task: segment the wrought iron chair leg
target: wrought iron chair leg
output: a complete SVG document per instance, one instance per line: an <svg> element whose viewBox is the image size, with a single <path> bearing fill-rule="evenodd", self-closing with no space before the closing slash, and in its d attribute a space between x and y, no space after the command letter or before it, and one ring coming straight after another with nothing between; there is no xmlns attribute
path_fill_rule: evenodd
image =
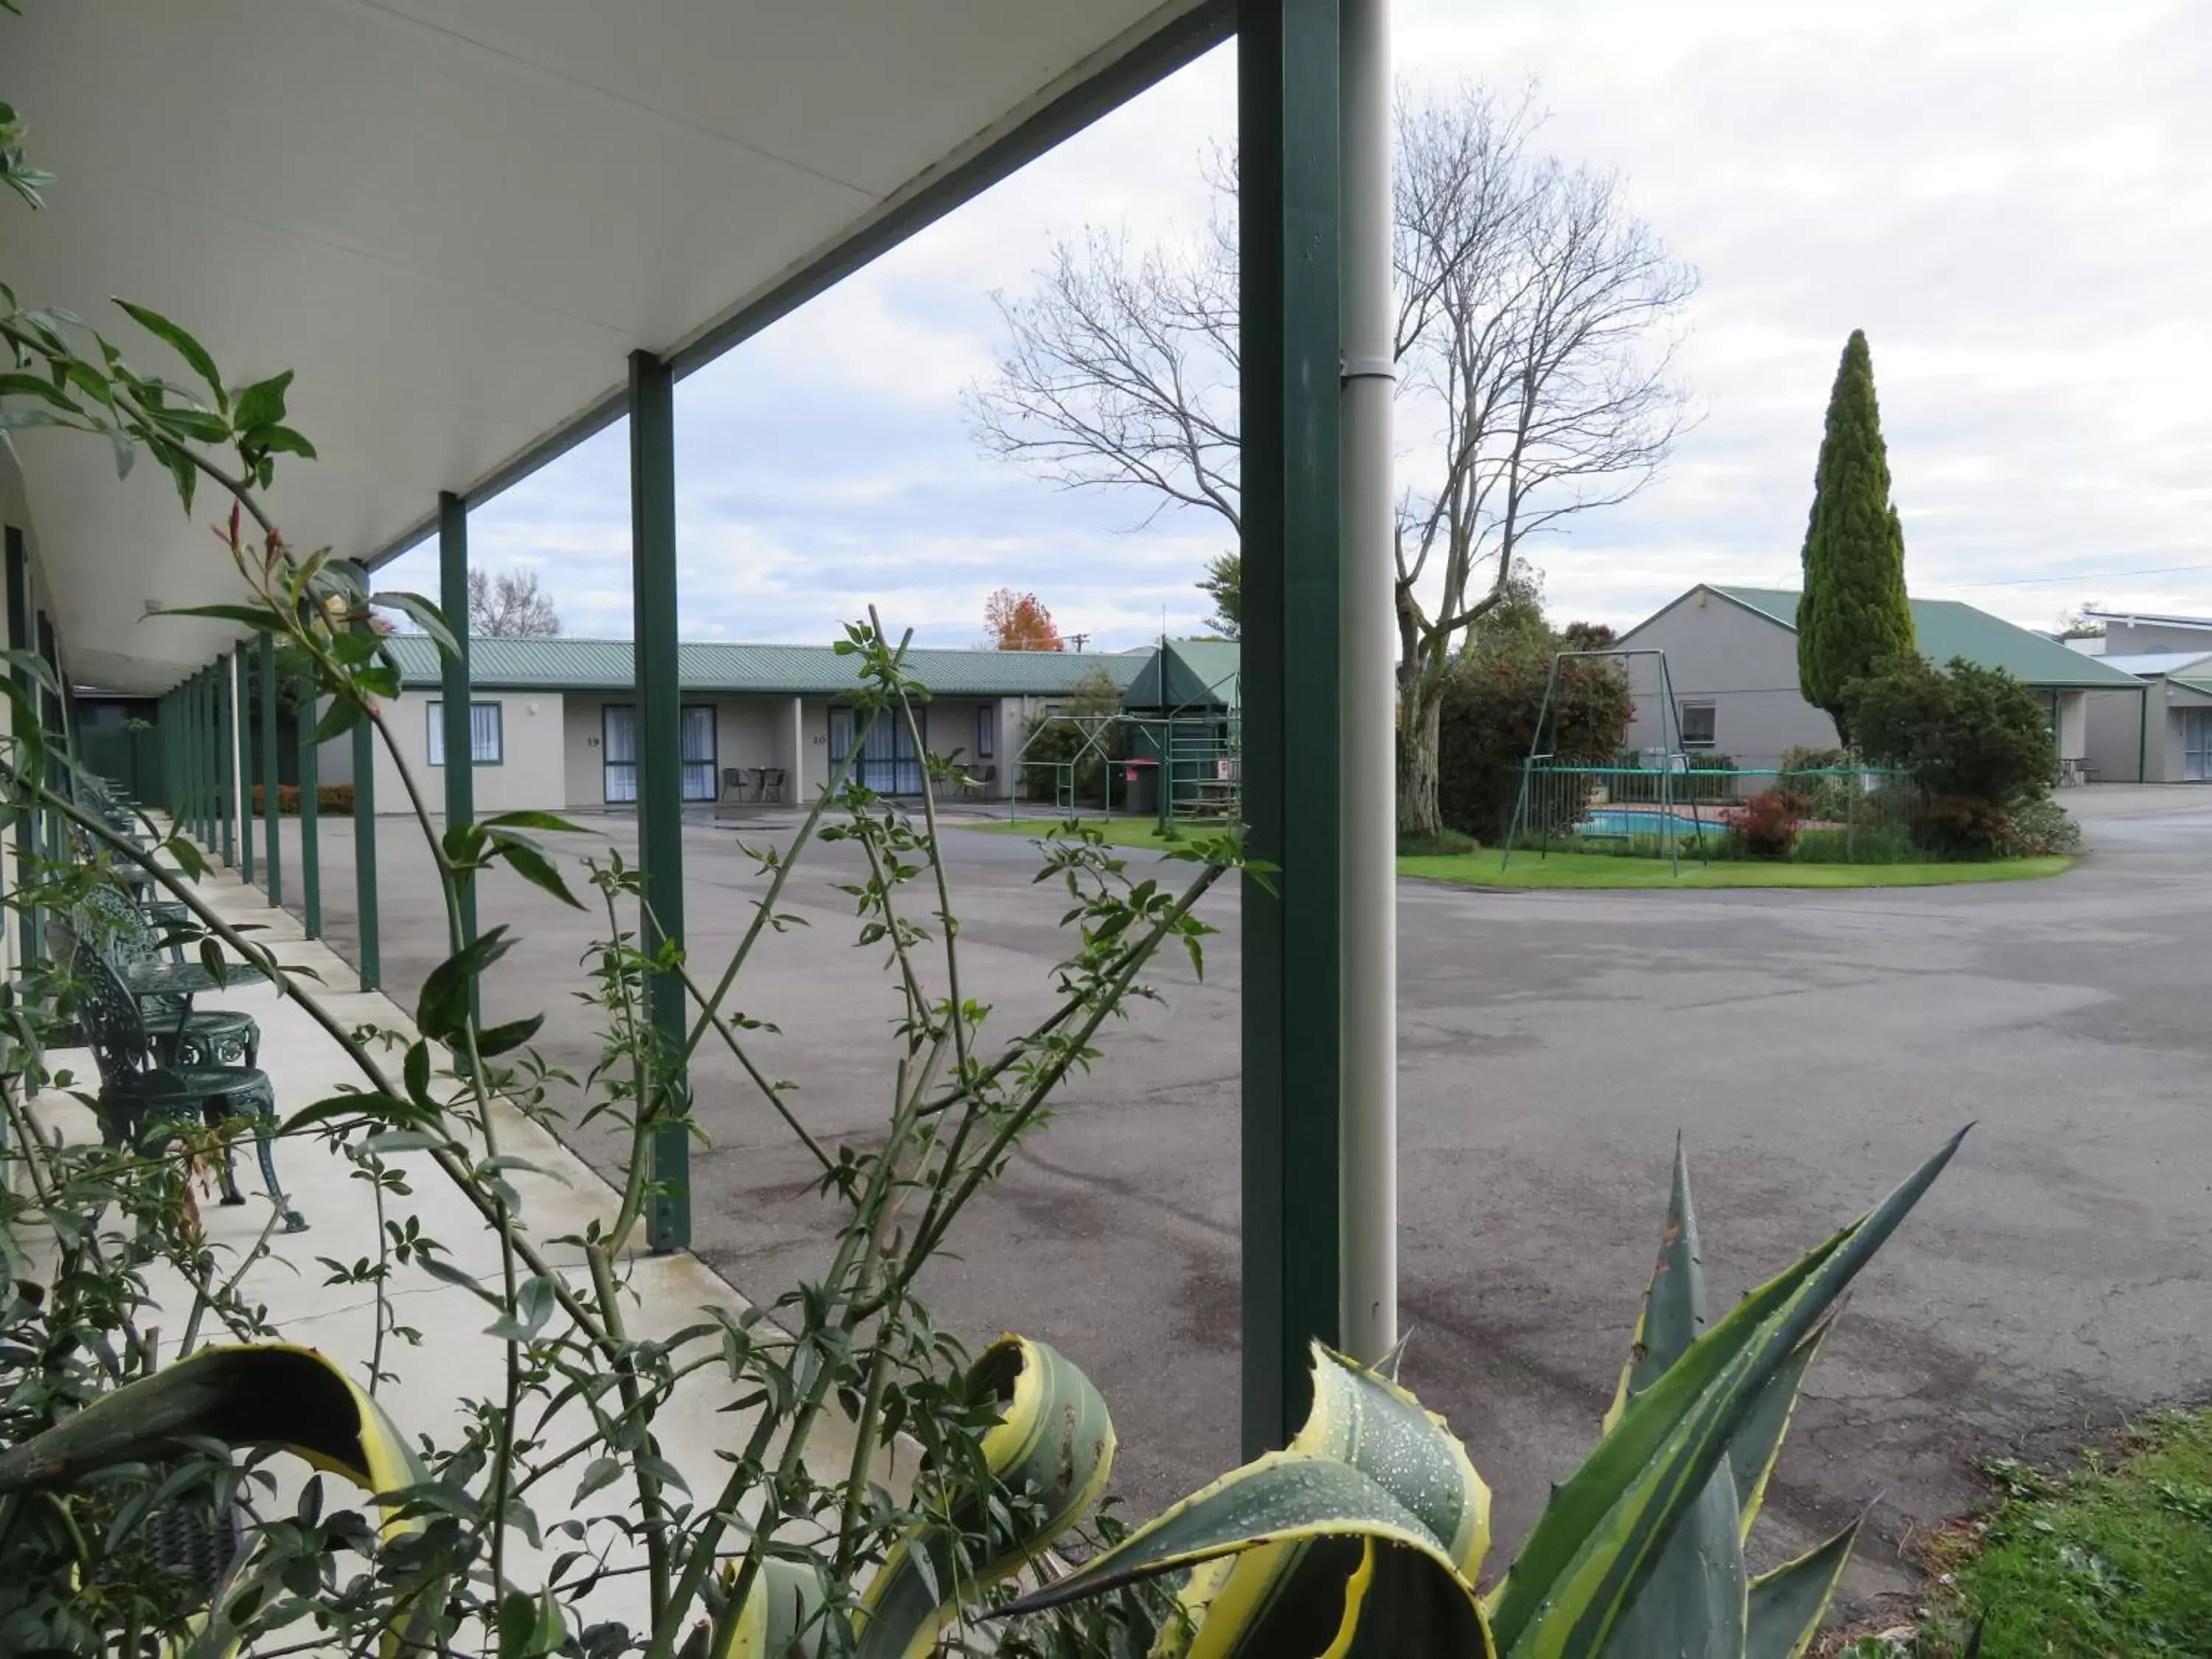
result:
<svg viewBox="0 0 2212 1659"><path fill-rule="evenodd" d="M274 1121L274 1113L265 1106L253 1114L253 1131L257 1144L257 1155L267 1192L283 1212L283 1231L291 1234L307 1231L309 1224L302 1215L292 1206L278 1181L274 1166L270 1127Z"/></svg>
<svg viewBox="0 0 2212 1659"><path fill-rule="evenodd" d="M236 1182L233 1150L226 1139L222 1144L222 1204L226 1206L244 1206L247 1200ZM203 1117L208 1127L220 1132L224 1121L230 1114L222 1100L218 1099L208 1103L203 1109Z"/></svg>

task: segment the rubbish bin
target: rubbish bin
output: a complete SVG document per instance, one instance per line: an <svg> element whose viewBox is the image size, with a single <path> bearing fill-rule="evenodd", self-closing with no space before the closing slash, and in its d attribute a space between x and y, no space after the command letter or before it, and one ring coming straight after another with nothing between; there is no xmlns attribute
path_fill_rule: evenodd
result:
<svg viewBox="0 0 2212 1659"><path fill-rule="evenodd" d="M1159 803L1158 762L1147 758L1133 758L1116 763L1121 772L1124 809L1134 814L1157 814Z"/></svg>

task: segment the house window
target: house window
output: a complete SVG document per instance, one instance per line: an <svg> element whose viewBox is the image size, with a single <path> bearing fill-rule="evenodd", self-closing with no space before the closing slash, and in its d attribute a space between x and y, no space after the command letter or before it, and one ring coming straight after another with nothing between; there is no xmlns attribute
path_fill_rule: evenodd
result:
<svg viewBox="0 0 2212 1659"><path fill-rule="evenodd" d="M854 781L880 795L920 795L923 789L923 768L913 731L906 720L883 714L869 729L854 768ZM854 749L858 728L853 708L833 707L830 711L830 763L833 776ZM926 722L926 708L915 709L916 721Z"/></svg>
<svg viewBox="0 0 2212 1659"><path fill-rule="evenodd" d="M497 702L487 702L470 704L471 761L474 766L500 765L503 763L502 705ZM428 732L428 763L435 768L445 764L445 734L441 702L433 701L427 704Z"/></svg>
<svg viewBox="0 0 2212 1659"><path fill-rule="evenodd" d="M1684 702L1680 705L1679 723L1680 743L1685 749L1711 749L1717 742L1717 707L1712 702Z"/></svg>
<svg viewBox="0 0 2212 1659"><path fill-rule="evenodd" d="M717 752L714 708L710 705L684 705L680 711L681 787L683 799L695 802L715 799Z"/></svg>
<svg viewBox="0 0 2212 1659"><path fill-rule="evenodd" d="M976 714L975 754L980 760L994 759L998 709L993 705L987 704L978 708Z"/></svg>

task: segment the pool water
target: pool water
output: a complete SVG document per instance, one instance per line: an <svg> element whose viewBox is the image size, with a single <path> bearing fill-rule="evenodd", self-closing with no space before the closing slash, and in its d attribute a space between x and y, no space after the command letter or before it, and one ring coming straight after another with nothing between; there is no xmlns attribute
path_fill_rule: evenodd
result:
<svg viewBox="0 0 2212 1659"><path fill-rule="evenodd" d="M1603 809L1590 811L1573 828L1577 834L1607 836L1663 836L1671 823L1677 836L1693 836L1700 832L1717 833L1723 828L1717 812L1700 819L1679 811L1670 814L1662 810Z"/></svg>

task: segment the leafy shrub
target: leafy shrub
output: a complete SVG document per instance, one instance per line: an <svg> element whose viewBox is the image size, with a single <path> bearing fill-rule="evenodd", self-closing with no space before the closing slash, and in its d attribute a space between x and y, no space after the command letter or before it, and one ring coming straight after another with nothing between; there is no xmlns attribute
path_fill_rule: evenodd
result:
<svg viewBox="0 0 2212 1659"><path fill-rule="evenodd" d="M1125 729L1116 721L1092 743L1099 724L1120 712L1120 690L1103 665L1079 680L1065 705L1041 714L1029 723L1022 751L1021 791L1026 799L1064 805L1103 802L1108 766L1124 757ZM1067 787L1070 762L1073 765L1073 802L1061 800L1061 792Z"/></svg>
<svg viewBox="0 0 2212 1659"><path fill-rule="evenodd" d="M1781 759L1779 787L1796 800L1799 817L1841 823L1850 817L1863 793L1858 761L1847 750L1842 749L1800 747L1786 750Z"/></svg>
<svg viewBox="0 0 2212 1659"><path fill-rule="evenodd" d="M1918 656L1893 660L1876 674L1853 683L1847 691L1850 725L1869 761L1904 770L1931 798L1968 797L2005 811L2045 793L2056 775L2058 757L2045 707L2011 674L1955 658L1942 671Z"/></svg>
<svg viewBox="0 0 2212 1659"><path fill-rule="evenodd" d="M1798 862L1831 864L1890 864L1911 862L1919 855L1906 829L1899 823L1875 823L1850 829L1833 827L1801 828L1794 855Z"/></svg>
<svg viewBox="0 0 2212 1659"><path fill-rule="evenodd" d="M1799 823L1792 798L1779 789L1759 792L1741 805L1723 811L1722 816L1736 848L1747 857L1771 859L1787 857L1798 840Z"/></svg>
<svg viewBox="0 0 2212 1659"><path fill-rule="evenodd" d="M2014 843L2010 816L1987 799L1970 795L1946 795L1931 798L1922 809L1914 823L1914 838L1920 847L1942 857L1985 859L2009 855Z"/></svg>
<svg viewBox="0 0 2212 1659"><path fill-rule="evenodd" d="M2021 804L2010 812L2010 854L2020 857L2077 853L2082 842L2081 826L2057 800L2047 796Z"/></svg>
<svg viewBox="0 0 2212 1659"><path fill-rule="evenodd" d="M355 804L355 787L349 783L319 785L317 791L318 811L350 814ZM300 789L298 786L279 784L277 797L279 815L296 815L300 810ZM254 785L251 792L252 810L257 815L264 811L264 786Z"/></svg>
<svg viewBox="0 0 2212 1659"><path fill-rule="evenodd" d="M1625 757L1620 763L1635 769L1610 780L1613 799L1626 803L1656 803L1667 799L1677 803L1718 801L1732 798L1734 778L1712 775L1731 773L1737 768L1734 757L1711 753L1687 757L1687 771L1674 773L1670 777L1662 769L1638 767L1634 757Z"/></svg>
<svg viewBox="0 0 2212 1659"><path fill-rule="evenodd" d="M1533 744L1553 656L1551 640L1516 637L1456 660L1446 680L1442 699L1438 759L1438 804L1444 824L1488 843L1503 842L1510 831L1525 761ZM1614 663L1582 659L1562 663L1544 726L1546 746L1559 764L1602 766L1619 753L1634 708L1626 677ZM1532 803L1533 830L1557 830L1578 817L1588 801L1565 791L1551 791Z"/></svg>

